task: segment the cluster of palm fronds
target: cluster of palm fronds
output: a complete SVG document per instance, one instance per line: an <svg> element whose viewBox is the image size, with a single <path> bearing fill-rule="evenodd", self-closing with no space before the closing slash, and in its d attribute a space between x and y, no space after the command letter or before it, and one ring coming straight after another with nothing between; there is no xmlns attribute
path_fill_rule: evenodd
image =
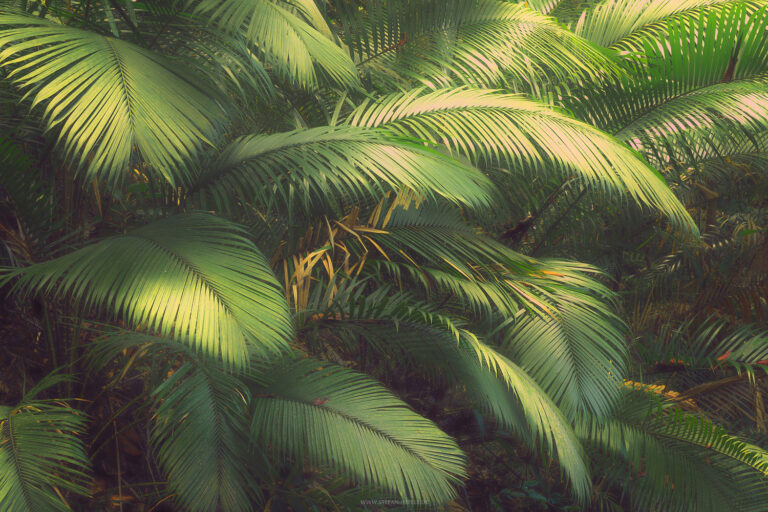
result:
<svg viewBox="0 0 768 512"><path fill-rule="evenodd" d="M446 509L543 506L600 510L761 510L768 499L768 451L743 436L766 431L767 312L765 165L768 152L768 1L697 0L506 1L502 0L13 0L0 6L0 284L3 294L0 376L0 510L39 512L62 510L183 511ZM491 495L474 492L480 445L508 448L511 460L533 460L552 485L549 499L529 483Z"/></svg>

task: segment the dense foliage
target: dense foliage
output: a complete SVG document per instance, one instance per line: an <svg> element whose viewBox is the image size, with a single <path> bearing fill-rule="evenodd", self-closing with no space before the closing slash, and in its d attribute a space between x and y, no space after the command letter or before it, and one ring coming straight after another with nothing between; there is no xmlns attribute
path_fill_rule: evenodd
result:
<svg viewBox="0 0 768 512"><path fill-rule="evenodd" d="M259 510L654 510L758 512L768 503L768 379L768 201L768 2L761 0L384 0L13 0L0 3L0 324L0 510L14 512L77 510L228 512Z"/></svg>

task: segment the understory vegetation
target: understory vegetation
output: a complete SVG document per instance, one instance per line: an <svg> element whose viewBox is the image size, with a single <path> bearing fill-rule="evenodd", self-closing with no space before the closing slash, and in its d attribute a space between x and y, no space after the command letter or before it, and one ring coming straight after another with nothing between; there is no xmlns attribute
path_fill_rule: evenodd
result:
<svg viewBox="0 0 768 512"><path fill-rule="evenodd" d="M700 0L3 0L0 11L0 512L196 512L392 510L498 511L764 511L768 500L768 236L768 1Z"/></svg>

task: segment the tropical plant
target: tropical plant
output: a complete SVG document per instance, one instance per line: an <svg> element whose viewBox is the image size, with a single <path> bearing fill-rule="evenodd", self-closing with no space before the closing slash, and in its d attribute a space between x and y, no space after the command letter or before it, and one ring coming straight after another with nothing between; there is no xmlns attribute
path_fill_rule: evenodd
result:
<svg viewBox="0 0 768 512"><path fill-rule="evenodd" d="M764 360L763 335L735 312L729 326L680 337L660 337L655 313L637 308L643 289L679 286L665 297L681 305L699 290L680 276L720 249L709 241L714 222L745 261L765 246L760 196L721 205L709 179L725 182L735 166L760 187L768 111L767 7L758 1L602 2L467 0L434 1L196 0L21 0L0 6L0 217L3 353L0 357L0 504L5 511L176 509L185 511L443 509L491 505L471 487L480 462L474 448L490 443L546 460L551 506L721 510L725 502L757 511L767 496L768 453L713 424L709 418L732 422L715 400L702 407L689 379L676 394L657 388L642 367L673 359L692 371L728 366L754 379ZM522 480L519 489L495 496L523 505L541 494ZM625 257L637 259L644 246L647 267L626 271ZM737 287L765 286L752 267ZM656 355L658 339L675 339L673 354ZM757 319L766 306L758 295L749 317ZM720 312L720 296L700 300ZM669 314L669 322L695 320Z"/></svg>

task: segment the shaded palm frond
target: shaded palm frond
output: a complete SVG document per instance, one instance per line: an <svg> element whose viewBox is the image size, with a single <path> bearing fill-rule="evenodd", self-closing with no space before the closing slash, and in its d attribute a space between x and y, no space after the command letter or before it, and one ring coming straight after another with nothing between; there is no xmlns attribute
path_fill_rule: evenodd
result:
<svg viewBox="0 0 768 512"><path fill-rule="evenodd" d="M175 501L189 512L215 512L219 510L246 512L252 510L253 503L260 498L261 492L249 467L255 457L249 457L249 446L247 420L248 390L235 376L213 367L188 362L179 368L160 386L152 392L158 403L152 431L152 440L159 466L167 477L169 489L175 494Z"/></svg>
<svg viewBox="0 0 768 512"><path fill-rule="evenodd" d="M277 452L280 456L297 460L305 459L312 465L337 471L354 481L379 488L402 498L437 505L444 504L456 495L455 487L465 475L465 458L455 441L439 430L434 424L415 413L372 379L347 369L318 361L301 360L270 368L255 377L257 383L253 393L251 433L256 444Z"/></svg>
<svg viewBox="0 0 768 512"><path fill-rule="evenodd" d="M82 441L77 437L85 432L86 418L77 411L51 402L26 399L16 407L0 406L0 509L10 512L68 511L72 509L62 498L59 489L82 495L88 495L88 469L90 465Z"/></svg>
<svg viewBox="0 0 768 512"><path fill-rule="evenodd" d="M663 413L657 400L640 391L627 391L627 397L615 419L602 426L588 419L577 425L577 430L584 441L605 456L613 457L616 463L609 465L607 476L617 487L627 489L632 505L644 511L660 507L672 511L703 510L715 511L733 507L738 510L757 511L766 498L765 474L768 469L768 453L727 434L723 429L702 418L685 415L678 409Z"/></svg>

